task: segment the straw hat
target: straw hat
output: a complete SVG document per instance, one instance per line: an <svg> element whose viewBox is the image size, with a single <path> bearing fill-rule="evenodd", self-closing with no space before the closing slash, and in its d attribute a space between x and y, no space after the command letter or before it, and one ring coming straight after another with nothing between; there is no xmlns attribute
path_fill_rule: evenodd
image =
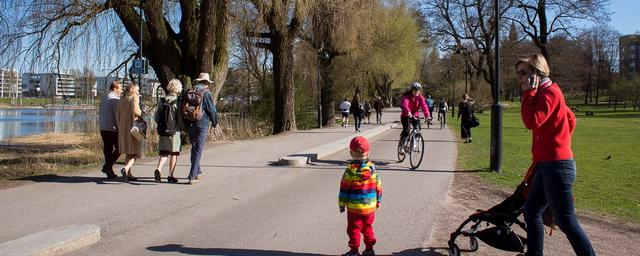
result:
<svg viewBox="0 0 640 256"><path fill-rule="evenodd" d="M194 79L194 82L207 82L205 83L210 84L214 82L211 79L210 81L210 77L208 73L200 73L198 77L199 78Z"/></svg>

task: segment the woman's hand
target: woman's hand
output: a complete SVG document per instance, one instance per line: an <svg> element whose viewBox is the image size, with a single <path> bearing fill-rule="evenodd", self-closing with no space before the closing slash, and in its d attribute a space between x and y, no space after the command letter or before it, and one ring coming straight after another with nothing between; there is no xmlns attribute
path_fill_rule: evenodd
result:
<svg viewBox="0 0 640 256"><path fill-rule="evenodd" d="M540 83L540 78L539 76L534 74L534 75L529 76L526 83L522 83L521 85L521 89L524 91L531 90L536 90L538 86Z"/></svg>

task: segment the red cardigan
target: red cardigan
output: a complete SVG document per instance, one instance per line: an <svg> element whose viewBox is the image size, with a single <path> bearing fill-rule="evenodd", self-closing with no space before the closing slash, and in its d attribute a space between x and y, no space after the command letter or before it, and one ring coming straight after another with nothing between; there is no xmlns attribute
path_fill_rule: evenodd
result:
<svg viewBox="0 0 640 256"><path fill-rule="evenodd" d="M536 90L529 90L523 91L523 96L521 108L521 117L526 128L532 130L532 144L533 162L543 161L564 160L572 159L573 155L571 147L571 136L574 130L576 124L576 120L574 114L566 105L562 92L557 84L555 83L545 87L540 87Z"/></svg>

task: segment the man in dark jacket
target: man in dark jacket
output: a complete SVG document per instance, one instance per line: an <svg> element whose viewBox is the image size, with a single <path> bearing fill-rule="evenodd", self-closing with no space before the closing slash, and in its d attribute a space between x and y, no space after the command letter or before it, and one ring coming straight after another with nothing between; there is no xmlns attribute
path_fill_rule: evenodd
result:
<svg viewBox="0 0 640 256"><path fill-rule="evenodd" d="M207 87L214 81L211 81L208 73L200 73L198 78L194 80L194 90L204 91L202 101L202 113L203 111L202 119L195 121L184 119L184 123L188 130L189 138L191 145L191 166L189 176L188 175L189 184L195 184L202 175L202 170L200 166L200 162L204 150L204 146L207 138L210 122L215 127L217 126L218 122L216 114L216 109L211 94Z"/></svg>
<svg viewBox="0 0 640 256"><path fill-rule="evenodd" d="M99 112L99 120L100 132L103 142L103 153L105 158L105 162L102 168L102 172L106 174L108 179L112 179L117 177L112 168L114 164L120 155L118 144L118 137L116 119L116 113L118 104L122 91L122 87L118 81L114 81L110 86L109 94L105 95L101 102Z"/></svg>

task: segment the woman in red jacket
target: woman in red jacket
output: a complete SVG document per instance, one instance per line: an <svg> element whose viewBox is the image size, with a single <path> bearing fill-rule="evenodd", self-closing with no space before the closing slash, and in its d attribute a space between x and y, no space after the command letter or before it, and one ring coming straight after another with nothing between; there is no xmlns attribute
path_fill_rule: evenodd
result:
<svg viewBox="0 0 640 256"><path fill-rule="evenodd" d="M571 148L571 136L575 126L575 117L570 109L566 105L563 94L558 85L549 79L549 67L544 57L539 54L519 58L515 66L518 78L522 88L522 95L521 116L526 128L532 131L532 150L536 171L535 177L524 206L524 214L527 227L527 255L543 255L544 228L542 218L544 209L548 205L552 212L556 223L566 235L574 250L577 255L595 255L591 243L576 218L573 201L572 186L576 177L576 167Z"/></svg>

